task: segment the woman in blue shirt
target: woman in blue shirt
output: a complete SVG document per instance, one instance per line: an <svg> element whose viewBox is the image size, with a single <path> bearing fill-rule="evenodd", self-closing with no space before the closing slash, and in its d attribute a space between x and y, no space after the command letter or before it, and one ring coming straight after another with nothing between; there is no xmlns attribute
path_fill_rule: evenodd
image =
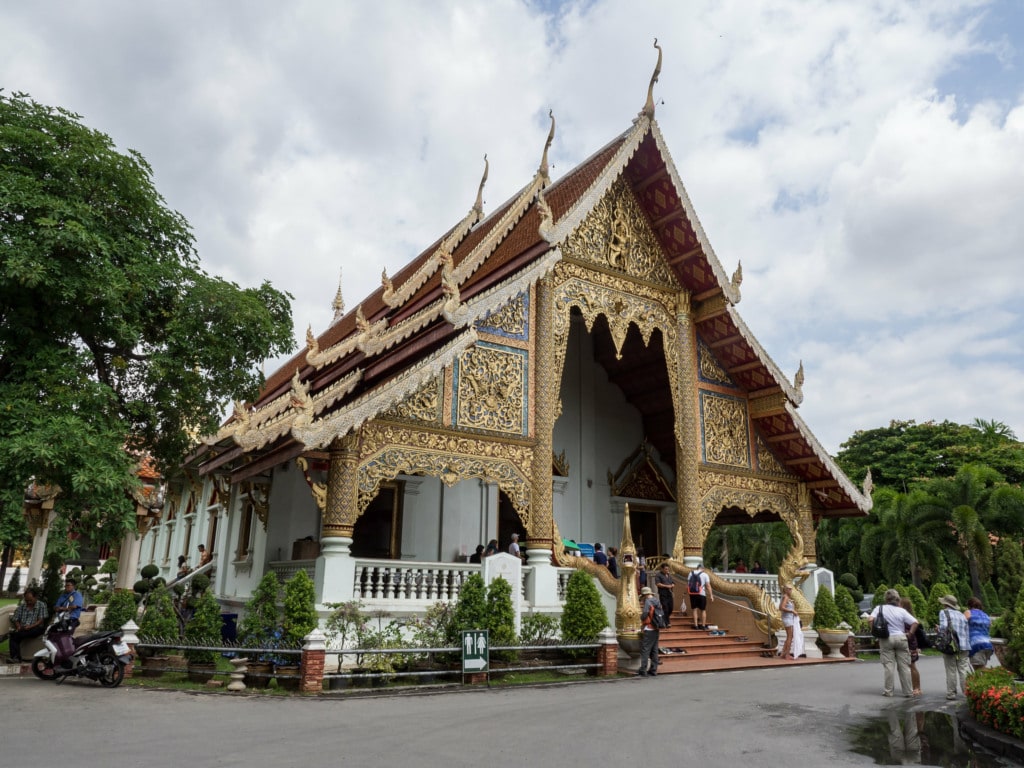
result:
<svg viewBox="0 0 1024 768"><path fill-rule="evenodd" d="M991 619L983 609L981 601L973 597L968 600L968 608L964 615L968 622L970 642L970 662L973 668L981 668L986 666L993 652L993 647L990 637L990 631Z"/></svg>

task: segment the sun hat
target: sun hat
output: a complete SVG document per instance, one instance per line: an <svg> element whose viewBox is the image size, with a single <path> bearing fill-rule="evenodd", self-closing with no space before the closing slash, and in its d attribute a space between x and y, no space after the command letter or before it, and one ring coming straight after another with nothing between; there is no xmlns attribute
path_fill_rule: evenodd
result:
<svg viewBox="0 0 1024 768"><path fill-rule="evenodd" d="M939 598L938 602L943 605L949 608L956 610L961 610L956 597L952 595L946 595Z"/></svg>
<svg viewBox="0 0 1024 768"><path fill-rule="evenodd" d="M646 586L642 588L641 593L642 596L653 595L653 591L652 590L649 586Z"/></svg>

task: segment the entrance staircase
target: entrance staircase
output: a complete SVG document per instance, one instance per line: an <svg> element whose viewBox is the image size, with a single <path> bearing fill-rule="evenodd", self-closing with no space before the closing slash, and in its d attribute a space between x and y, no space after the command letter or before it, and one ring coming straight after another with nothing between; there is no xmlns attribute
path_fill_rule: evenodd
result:
<svg viewBox="0 0 1024 768"><path fill-rule="evenodd" d="M659 641L660 657L659 674L669 674L737 670L741 669L842 662L855 660L846 658L804 658L783 660L775 655L775 649L766 648L764 636L747 636L735 634L722 625L716 630L700 630L693 628L692 616L675 611L670 618L670 627L661 630Z"/></svg>

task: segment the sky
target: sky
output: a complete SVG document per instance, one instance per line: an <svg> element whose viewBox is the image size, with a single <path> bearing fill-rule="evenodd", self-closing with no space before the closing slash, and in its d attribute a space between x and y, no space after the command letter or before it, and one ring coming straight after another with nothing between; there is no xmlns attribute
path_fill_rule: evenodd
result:
<svg viewBox="0 0 1024 768"><path fill-rule="evenodd" d="M349 310L447 229L472 208L486 153L490 164L484 211L491 212L529 180L538 165L553 109L558 128L550 156L556 179L626 129L643 105L656 59L655 36L664 50L656 116L695 210L727 275L743 262L741 316L790 380L802 360L806 376L801 414L830 453L857 430L887 426L891 420L1000 420L1024 440L1024 13L1019 0L653 0L565 2L542 0L328 2L324 0L141 3L131 0L0 4L0 88L80 113L85 123L146 157L166 203L191 222L203 268L246 287L268 280L293 296L296 342L329 326L339 278Z"/></svg>

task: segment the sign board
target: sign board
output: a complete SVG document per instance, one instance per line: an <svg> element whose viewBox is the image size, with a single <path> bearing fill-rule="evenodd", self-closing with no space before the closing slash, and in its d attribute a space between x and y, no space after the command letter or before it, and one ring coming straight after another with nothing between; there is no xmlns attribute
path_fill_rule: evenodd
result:
<svg viewBox="0 0 1024 768"><path fill-rule="evenodd" d="M489 672L489 630L462 630L462 674Z"/></svg>
<svg viewBox="0 0 1024 768"><path fill-rule="evenodd" d="M595 551L594 545L587 543L578 544L580 551L581 555L590 559L593 559Z"/></svg>

